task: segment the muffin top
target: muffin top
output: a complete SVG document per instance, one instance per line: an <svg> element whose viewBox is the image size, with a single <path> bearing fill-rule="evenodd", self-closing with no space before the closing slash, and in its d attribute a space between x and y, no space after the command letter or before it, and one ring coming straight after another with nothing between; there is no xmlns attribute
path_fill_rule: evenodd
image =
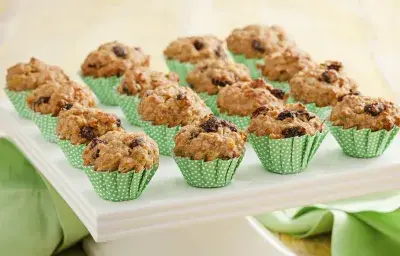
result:
<svg viewBox="0 0 400 256"><path fill-rule="evenodd" d="M295 104L268 106L262 106L253 112L250 124L248 128L248 132L256 135L257 136L268 136L272 139L279 139L307 135L313 135L323 130L323 122L315 115L307 110L305 106L299 103Z"/></svg>
<svg viewBox="0 0 400 256"><path fill-rule="evenodd" d="M139 173L146 169L148 170L152 168L152 166L159 164L159 150L155 141L143 133L131 133L123 131L110 131L100 137L94 138L86 147L82 155L85 166L91 165L94 166L94 170L99 172L108 171L117 171L121 173L124 173L132 171Z"/></svg>
<svg viewBox="0 0 400 256"><path fill-rule="evenodd" d="M250 81L251 79L249 71L247 67L242 64L235 63L227 59L223 60L209 60L203 61L196 65L196 68L189 73L186 79L191 88L195 91L199 93L203 92L207 92L210 96L218 93L220 87L224 87L232 84L238 81Z"/></svg>
<svg viewBox="0 0 400 256"><path fill-rule="evenodd" d="M48 65L41 61L33 57L32 57L28 63L19 63L7 69L7 73L6 80L8 89L14 91L18 91L29 90L34 89L48 81L60 81L60 82L69 80L69 77L59 67Z"/></svg>
<svg viewBox="0 0 400 256"><path fill-rule="evenodd" d="M316 67L316 64L312 61L310 56L306 53L301 51L297 47L293 46L280 50L276 51L265 56L265 65L260 66L263 76L267 77L270 81L287 81L291 79L296 73L306 68Z"/></svg>
<svg viewBox="0 0 400 256"><path fill-rule="evenodd" d="M94 108L84 107L78 104L69 104L60 111L56 131L60 138L68 140L75 145L86 144L96 137L102 136L109 131L122 131L121 124L121 120L114 114L104 112L99 109Z"/></svg>
<svg viewBox="0 0 400 256"><path fill-rule="evenodd" d="M169 83L179 83L179 76L175 73L172 72L167 74L161 72L153 71L146 68L140 67L138 68L134 68L126 71L123 79L117 89L120 94L132 95L142 97L148 90L152 90L159 86L168 84Z"/></svg>
<svg viewBox="0 0 400 256"><path fill-rule="evenodd" d="M177 60L181 62L184 62L196 64L200 61L208 59L226 59L227 55L225 49L224 42L216 37L211 35L202 36L182 37L175 40L170 43L164 51L164 55L169 59Z"/></svg>
<svg viewBox="0 0 400 256"><path fill-rule="evenodd" d="M279 89L275 89L270 85L266 83L263 79L258 79L253 81L243 82L238 82L230 86L226 87L220 89L217 100L217 104L220 112L225 113L229 115L246 116L251 115L253 111L263 105L269 105L282 104L287 100L287 95L283 91Z"/></svg>
<svg viewBox="0 0 400 256"><path fill-rule="evenodd" d="M275 25L271 26L264 25L260 25L252 24L254 25L249 25L243 28L237 28L233 30L226 40L228 49L235 54L241 54L248 58L262 58L266 55L276 51L289 45L294 45L293 41L290 41L283 28Z"/></svg>
<svg viewBox="0 0 400 256"><path fill-rule="evenodd" d="M338 126L342 126L346 129L354 127L358 129L370 129L374 131L385 129L389 131L395 126L400 126L400 111L398 106L391 102L383 99L351 94L350 95L346 95L340 98L338 103L333 107L330 118L333 125Z"/></svg>
<svg viewBox="0 0 400 256"><path fill-rule="evenodd" d="M90 90L86 87L80 85L72 81L63 83L55 82L47 82L34 90L27 96L26 100L29 107L34 111L39 112L42 114L50 114L57 117L61 109L66 106L71 104L78 103L84 106L91 107L95 105L95 99L93 95Z"/></svg>
<svg viewBox="0 0 400 256"><path fill-rule="evenodd" d="M167 85L158 87L153 90L149 90L143 97L138 106L138 112L143 120L150 121L155 125L166 125L169 127L174 127L179 125L183 126L196 123L202 120L206 116L212 113L211 112L197 94L193 92L190 88L179 86L175 84L169 84Z"/></svg>
<svg viewBox="0 0 400 256"><path fill-rule="evenodd" d="M337 103L337 98L341 96L352 92L356 92L358 88L357 84L351 79L347 77L343 70L343 65L339 62L328 61L322 64L321 64L314 68L306 69L295 74L291 80L290 79L291 95L297 100L306 103L315 103L318 107L333 106Z"/></svg>
<svg viewBox="0 0 400 256"><path fill-rule="evenodd" d="M103 44L96 50L89 53L81 67L82 73L84 76L103 77L118 76L122 76L125 72L125 71L134 67L148 67L150 60L150 56L144 54L140 47L134 47L128 46L116 41Z"/></svg>
<svg viewBox="0 0 400 256"><path fill-rule="evenodd" d="M194 125L190 125L183 127L175 137L175 142L174 155L182 157L188 157L194 160L198 160L211 161L217 159L230 159L238 157L243 154L244 149L244 145L246 141L246 134L238 129L235 125L227 121L219 119L211 115L203 120L200 124Z"/></svg>

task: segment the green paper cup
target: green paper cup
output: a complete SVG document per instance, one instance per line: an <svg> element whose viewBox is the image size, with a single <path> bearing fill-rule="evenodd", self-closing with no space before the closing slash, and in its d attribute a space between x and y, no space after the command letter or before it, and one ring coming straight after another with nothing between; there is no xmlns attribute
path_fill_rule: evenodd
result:
<svg viewBox="0 0 400 256"><path fill-rule="evenodd" d="M185 157L181 157L173 156L187 183L191 186L199 188L217 188L227 186L231 182L234 175L244 156L244 152L240 157L227 160L217 159L212 161L206 162L202 160L193 160L189 158Z"/></svg>
<svg viewBox="0 0 400 256"><path fill-rule="evenodd" d="M231 52L230 53L233 58L235 62L243 64L249 69L251 76L254 79L258 78L262 76L261 72L258 68L257 65L262 64L264 64L264 59L255 59L257 58L249 59L247 58L243 55L239 54L235 54Z"/></svg>
<svg viewBox="0 0 400 256"><path fill-rule="evenodd" d="M96 193L102 198L106 200L116 202L132 200L138 198L146 187L154 175L159 165L155 165L149 170L146 169L139 173L133 171L125 173L119 173L118 171L110 172L98 172L94 171L92 167L85 167L84 170L88 177Z"/></svg>
<svg viewBox="0 0 400 256"><path fill-rule="evenodd" d="M190 73L194 68L196 66L190 63L184 63L177 60L173 60L165 58L166 65L167 65L169 70L178 74L179 78L179 81L180 85L185 86L187 86L186 78L189 72Z"/></svg>
<svg viewBox="0 0 400 256"><path fill-rule="evenodd" d="M331 106L321 107L316 106L316 105L317 104L313 103L306 104L299 101L298 101L291 96L290 96L287 101L288 105L290 103L296 103L298 102L304 104L307 108L307 110L313 113L323 120L328 119L332 110L332 108Z"/></svg>
<svg viewBox="0 0 400 256"><path fill-rule="evenodd" d="M357 130L356 128L352 128L346 129L341 126L335 126L330 122L328 122L328 126L331 132L335 138L345 154L352 157L361 158L370 158L380 156L388 147L394 139L398 133L400 128L396 126L389 131L386 130L372 131L369 129L363 129Z"/></svg>
<svg viewBox="0 0 400 256"><path fill-rule="evenodd" d="M82 76L82 80L86 83L95 94L102 104L110 106L117 106L117 99L114 92L113 88L117 86L120 82L122 78L123 77L119 77L115 76L105 78L101 77L99 78L95 78L91 76Z"/></svg>
<svg viewBox="0 0 400 256"><path fill-rule="evenodd" d="M56 144L59 139L57 135L56 134L56 128L58 121L58 117L55 117L49 114L41 114L36 112L32 112L31 118L39 128L43 137L48 141Z"/></svg>
<svg viewBox="0 0 400 256"><path fill-rule="evenodd" d="M271 139L267 136L257 136L251 133L248 136L249 141L261 162L265 170L279 174L292 174L302 172L308 165L308 164L315 154L328 132L327 128L322 133L318 133L312 136L308 135L284 139Z"/></svg>
<svg viewBox="0 0 400 256"><path fill-rule="evenodd" d="M145 121L141 119L141 121L142 127L146 134L150 136L151 138L157 142L159 149L159 151L161 155L170 156L172 155L172 151L175 145L174 139L180 128L180 126L173 127L169 128L168 126L162 125L154 125L150 122L149 121Z"/></svg>
<svg viewBox="0 0 400 256"><path fill-rule="evenodd" d="M18 114L22 117L27 119L31 119L32 110L29 108L26 102L26 97L31 91L32 90L20 91L12 91L6 88L4 90L6 94L10 100Z"/></svg>
<svg viewBox="0 0 400 256"><path fill-rule="evenodd" d="M229 114L219 112L218 108L217 107L218 115L219 117L223 119L231 122L235 124L242 130L246 130L250 123L251 117L249 116L243 116L245 117L233 115L227 115Z"/></svg>
<svg viewBox="0 0 400 256"><path fill-rule="evenodd" d="M283 90L285 92L289 92L290 90L290 86L288 82L284 82L268 80L266 77L263 77L263 78L266 82L270 84L275 88Z"/></svg>
<svg viewBox="0 0 400 256"><path fill-rule="evenodd" d="M74 167L79 169L83 169L84 168L82 154L87 144L73 145L69 140L59 139L57 143L58 144L65 155L69 163Z"/></svg>
<svg viewBox="0 0 400 256"><path fill-rule="evenodd" d="M202 93L198 93L198 94L200 97L211 110L215 115L219 115L218 114L217 100L218 94L212 95L207 94L209 93L204 92Z"/></svg>
<svg viewBox="0 0 400 256"><path fill-rule="evenodd" d="M140 102L140 98L136 96L129 96L124 94L120 94L116 89L116 86L114 89L115 96L117 100L117 102L119 106L122 110L129 123L135 126L141 126L141 119L137 111L139 102Z"/></svg>

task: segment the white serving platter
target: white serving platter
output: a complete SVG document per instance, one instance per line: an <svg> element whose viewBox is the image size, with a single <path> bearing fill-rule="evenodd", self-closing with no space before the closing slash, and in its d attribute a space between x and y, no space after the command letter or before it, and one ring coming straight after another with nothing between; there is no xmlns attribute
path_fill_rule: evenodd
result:
<svg viewBox="0 0 400 256"><path fill-rule="evenodd" d="M233 217L242 217L275 210L333 200L375 192L400 189L400 142L397 138L383 156L372 159L358 159L345 156L332 136L328 135L310 165L303 173L284 176L264 171L256 155L249 145L244 160L239 168L232 184L224 188L214 189L198 189L187 185L173 159L169 157L161 157L160 168L140 198L132 201L115 203L106 201L97 196L83 172L70 166L63 154L56 144L46 142L33 122L20 118L6 99L0 102L0 130L4 131L53 185L86 226L96 242L104 242L119 239L134 233L152 229L158 229ZM119 108L101 107L121 117L124 127L128 130L140 130L129 126Z"/></svg>

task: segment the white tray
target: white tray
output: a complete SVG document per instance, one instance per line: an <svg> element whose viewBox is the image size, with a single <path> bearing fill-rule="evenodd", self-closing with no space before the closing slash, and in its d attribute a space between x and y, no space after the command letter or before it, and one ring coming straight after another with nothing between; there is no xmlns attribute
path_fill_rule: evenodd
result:
<svg viewBox="0 0 400 256"><path fill-rule="evenodd" d="M186 184L172 158L162 156L159 170L140 198L133 201L115 203L106 201L97 196L84 173L71 167L56 144L46 142L33 122L19 118L9 102L2 100L0 104L0 130L4 130L8 135L53 185L84 223L96 241L103 242L118 239L135 232L151 229L157 229L231 217L242 217L285 208L299 206L386 190L400 189L400 159L398 155L400 143L397 138L384 155L374 159L356 159L345 156L333 138L329 134L308 168L302 174L283 176L264 171L253 150L249 147L232 184L227 187L218 189L203 189L193 188ZM122 117L123 126L128 130L134 130L125 120L119 108L103 108Z"/></svg>

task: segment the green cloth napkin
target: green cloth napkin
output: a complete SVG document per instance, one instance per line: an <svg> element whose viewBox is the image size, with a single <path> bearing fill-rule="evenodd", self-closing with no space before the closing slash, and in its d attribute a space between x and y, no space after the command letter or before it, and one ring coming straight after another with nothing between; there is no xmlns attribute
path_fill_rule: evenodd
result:
<svg viewBox="0 0 400 256"><path fill-rule="evenodd" d="M274 212L257 216L257 219L267 228L277 232L287 233L300 238L308 237L320 234L331 232L332 239L331 252L333 256L391 256L400 254L400 209L400 192L389 192L381 194L364 196L356 199L351 199L343 200L326 204L321 204L305 207Z"/></svg>
<svg viewBox="0 0 400 256"><path fill-rule="evenodd" d="M11 142L4 138L0 138L0 224L1 228L0 237L0 255L16 255L33 256L40 255L47 256L61 251L73 245L87 235L88 231L65 202L58 194L46 179L40 175L24 156Z"/></svg>

